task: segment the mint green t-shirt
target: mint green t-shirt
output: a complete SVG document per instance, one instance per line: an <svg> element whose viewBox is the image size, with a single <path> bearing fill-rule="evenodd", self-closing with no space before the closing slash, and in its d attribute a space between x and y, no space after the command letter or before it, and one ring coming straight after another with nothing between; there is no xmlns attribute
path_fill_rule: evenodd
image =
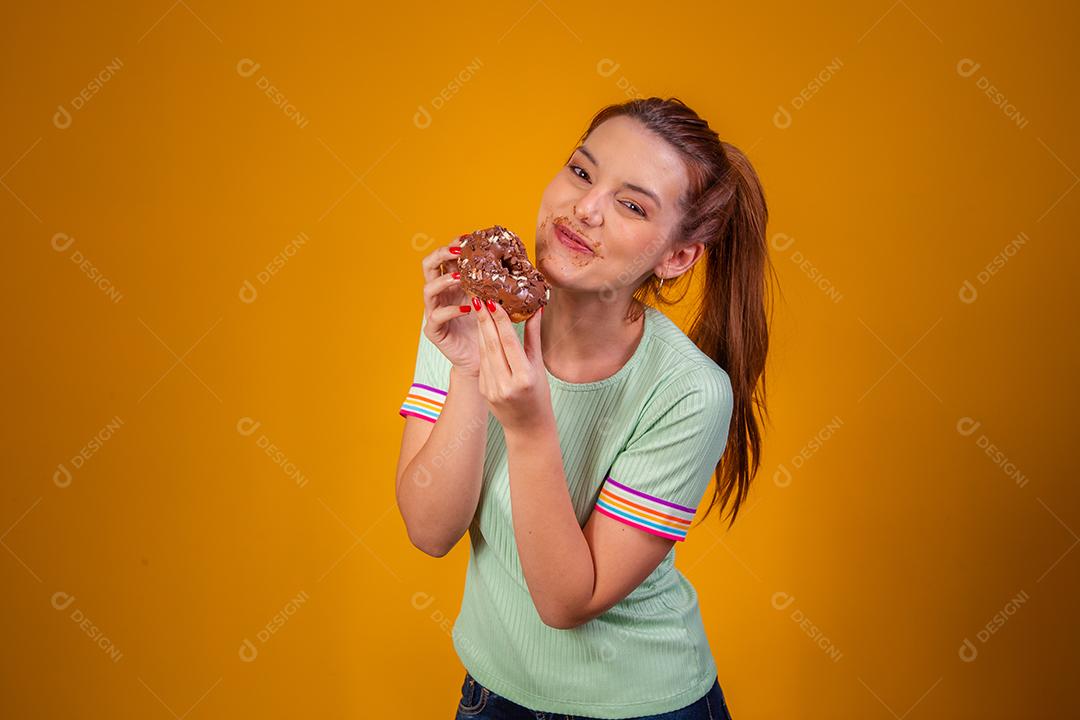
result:
<svg viewBox="0 0 1080 720"><path fill-rule="evenodd" d="M506 445L501 425L489 411L482 486L477 509L468 531L471 550L461 608L452 630L453 645L464 667L482 684L495 693L533 710L601 718L624 718L668 712L690 704L707 694L718 674L708 643L694 587L674 565L674 548L636 589L606 612L577 627L561 630L544 625L533 603L523 575L513 530ZM724 450L733 406L729 375L704 353L661 311L646 305L643 335L632 357L612 376L595 382L569 383L547 373L568 488L578 523L583 528L592 512L601 512L636 529L682 541ZM449 387L450 362L421 332L413 383L398 413L436 423ZM523 341L524 322L514 326Z"/></svg>

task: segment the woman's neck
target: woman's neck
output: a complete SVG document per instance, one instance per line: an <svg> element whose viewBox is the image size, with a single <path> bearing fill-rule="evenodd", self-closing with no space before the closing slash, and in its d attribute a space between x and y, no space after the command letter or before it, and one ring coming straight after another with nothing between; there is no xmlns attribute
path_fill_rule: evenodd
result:
<svg viewBox="0 0 1080 720"><path fill-rule="evenodd" d="M595 294L572 294L553 290L541 318L542 352L547 370L556 377L569 383L585 383L604 379L614 374L632 357L643 335L644 312L632 323L625 318L628 299L610 300Z"/></svg>

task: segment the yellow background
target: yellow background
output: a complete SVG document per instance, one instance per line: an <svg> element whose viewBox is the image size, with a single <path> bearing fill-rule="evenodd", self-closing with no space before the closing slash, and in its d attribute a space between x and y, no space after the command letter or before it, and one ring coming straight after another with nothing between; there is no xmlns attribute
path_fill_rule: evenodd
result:
<svg viewBox="0 0 1080 720"><path fill-rule="evenodd" d="M1080 711L1075 692L1080 509L1074 480L1075 300L1080 154L1075 128L1076 9L1064 3L964 4L642 3L582 5L549 0L457 5L295 3L224 8L211 2L7 6L4 10L0 211L9 261L4 276L4 490L0 516L3 640L0 715L7 717L452 717L463 675L448 634L460 600L468 543L439 560L411 548L394 504L394 471L422 309L420 258L459 233L496 223L520 231L531 251L539 195L597 108L636 95L680 96L751 157L767 189L773 257L781 279L769 365L771 421L761 470L744 514L727 534L714 514L678 548L678 565L697 587L723 689L736 719L1061 717ZM979 292L973 303L960 299L966 281ZM87 633L104 634L113 657Z"/></svg>

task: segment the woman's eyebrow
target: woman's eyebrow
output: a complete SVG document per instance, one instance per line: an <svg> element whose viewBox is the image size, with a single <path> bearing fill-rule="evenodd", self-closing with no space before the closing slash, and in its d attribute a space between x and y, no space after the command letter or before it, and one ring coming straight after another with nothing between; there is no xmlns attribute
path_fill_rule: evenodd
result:
<svg viewBox="0 0 1080 720"><path fill-rule="evenodd" d="M623 182L623 187L639 192L649 197L656 204L658 209L663 206L657 194L647 189L635 184ZM588 158L595 166L599 167L600 165L591 152L582 145L575 149L580 152Z"/></svg>

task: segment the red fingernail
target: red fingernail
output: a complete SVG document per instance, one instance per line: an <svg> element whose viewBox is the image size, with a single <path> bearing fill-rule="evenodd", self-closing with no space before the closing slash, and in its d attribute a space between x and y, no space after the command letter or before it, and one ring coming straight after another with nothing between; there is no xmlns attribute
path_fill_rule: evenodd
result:
<svg viewBox="0 0 1080 720"><path fill-rule="evenodd" d="M469 305L460 305L459 308L460 312L464 313L468 313L473 308Z"/></svg>
<svg viewBox="0 0 1080 720"><path fill-rule="evenodd" d="M453 246L449 248L449 252L452 254L461 254L463 248L455 246Z"/></svg>
<svg viewBox="0 0 1080 720"><path fill-rule="evenodd" d="M460 277L460 272L455 272L453 273L452 274L452 278L455 279L459 279Z"/></svg>
<svg viewBox="0 0 1080 720"><path fill-rule="evenodd" d="M472 300L473 307L478 311L482 308L480 299L475 297Z"/></svg>
<svg viewBox="0 0 1080 720"><path fill-rule="evenodd" d="M494 302L490 300L487 300L486 302L488 310L494 313L496 310L496 306Z"/></svg>

